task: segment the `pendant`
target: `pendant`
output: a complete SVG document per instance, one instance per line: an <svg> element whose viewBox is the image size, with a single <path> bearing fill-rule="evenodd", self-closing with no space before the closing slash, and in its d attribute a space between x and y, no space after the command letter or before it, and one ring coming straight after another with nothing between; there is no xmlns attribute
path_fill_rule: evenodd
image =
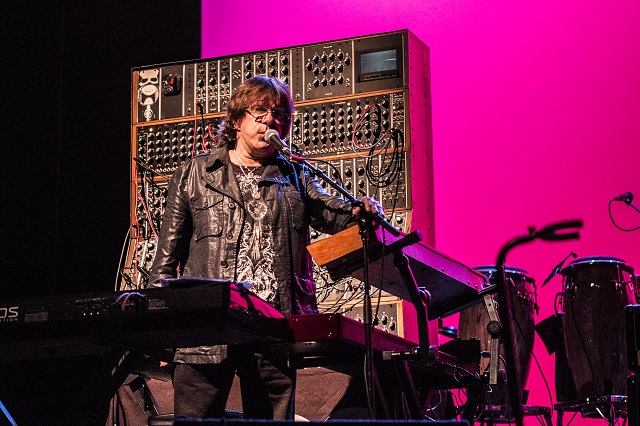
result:
<svg viewBox="0 0 640 426"><path fill-rule="evenodd" d="M257 189L252 191L252 196L254 200L257 200L261 198L260 195L260 194Z"/></svg>

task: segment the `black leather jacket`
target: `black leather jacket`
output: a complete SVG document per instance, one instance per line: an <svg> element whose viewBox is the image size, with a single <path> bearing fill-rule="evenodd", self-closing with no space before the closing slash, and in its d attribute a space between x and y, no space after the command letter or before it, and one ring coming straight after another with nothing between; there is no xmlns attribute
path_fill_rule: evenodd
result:
<svg viewBox="0 0 640 426"><path fill-rule="evenodd" d="M227 279L233 279L240 240L246 214L239 187L226 148L222 147L192 159L177 169L170 182L167 201L156 254L150 277L150 285L157 286L161 278L174 277L179 263L183 275ZM278 282L280 304L279 309L285 315L317 312L311 257L305 247L309 244L309 225L325 233L335 233L345 228L352 219L352 207L341 199L331 196L307 170L286 160L278 153L266 167L262 180L258 184L262 196L271 210L274 222L272 227L274 246L276 254L274 269ZM198 349L194 354L220 355L219 350ZM184 362L194 362L188 356Z"/></svg>

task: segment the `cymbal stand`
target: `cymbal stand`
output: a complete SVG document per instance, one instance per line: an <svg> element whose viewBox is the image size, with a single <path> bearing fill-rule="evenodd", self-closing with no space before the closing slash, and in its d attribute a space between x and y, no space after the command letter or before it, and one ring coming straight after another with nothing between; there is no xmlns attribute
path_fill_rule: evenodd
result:
<svg viewBox="0 0 640 426"><path fill-rule="evenodd" d="M484 294L483 299L490 320L486 327L487 331L491 337L490 346L489 382L490 385L496 385L498 382L499 358L499 338L502 327L498 317L494 301L490 294Z"/></svg>
<svg viewBox="0 0 640 426"><path fill-rule="evenodd" d="M529 227L529 234L525 236L516 238L506 244L499 253L496 263L496 282L499 316L503 318L512 318L515 312L509 297L509 284L506 278L504 266L507 253L516 246L530 242L536 239L541 239L547 241L557 241L575 239L579 238L578 232L556 233L571 228L582 228L582 220L555 223L538 231ZM510 404L508 417L513 418L517 426L522 426L524 414L521 399L518 380L517 367L514 354L514 348L517 343L510 322L505 320L503 324L505 335L503 340L506 364L508 392Z"/></svg>

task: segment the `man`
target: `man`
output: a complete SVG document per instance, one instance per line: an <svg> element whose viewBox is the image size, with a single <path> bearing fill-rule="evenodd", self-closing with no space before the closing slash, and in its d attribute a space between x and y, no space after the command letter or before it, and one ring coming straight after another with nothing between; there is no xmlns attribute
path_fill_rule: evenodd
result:
<svg viewBox="0 0 640 426"><path fill-rule="evenodd" d="M247 80L235 90L227 105L227 115L219 134L219 147L213 148L210 153L194 158L178 168L171 179L158 247L151 273L151 285L158 285L161 278L175 277L179 267L183 275L236 280L252 283L252 291L286 315L317 312L311 260L306 248L309 243L308 226L330 233L340 231L361 214L361 209L328 194L306 168L288 161L263 139L267 129L274 129L284 138L289 134L294 107L289 88L282 80L264 76L256 76ZM288 365L286 350L276 347L218 346L176 349L174 360L175 416L198 417L222 417L235 372L240 377L244 418L292 419L293 372ZM363 206L367 212L382 213L382 206L372 198L363 198Z"/></svg>

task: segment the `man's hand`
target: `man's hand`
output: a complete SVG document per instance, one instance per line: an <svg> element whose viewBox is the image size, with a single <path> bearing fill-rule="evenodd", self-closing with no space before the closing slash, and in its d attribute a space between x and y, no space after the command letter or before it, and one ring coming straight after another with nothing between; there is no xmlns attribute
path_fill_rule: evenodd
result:
<svg viewBox="0 0 640 426"><path fill-rule="evenodd" d="M362 203L362 207L360 206L353 208L352 213L357 219L361 218L362 210L363 206L365 211L374 215L379 215L384 216L384 208L380 202L373 197L363 197L361 199Z"/></svg>

